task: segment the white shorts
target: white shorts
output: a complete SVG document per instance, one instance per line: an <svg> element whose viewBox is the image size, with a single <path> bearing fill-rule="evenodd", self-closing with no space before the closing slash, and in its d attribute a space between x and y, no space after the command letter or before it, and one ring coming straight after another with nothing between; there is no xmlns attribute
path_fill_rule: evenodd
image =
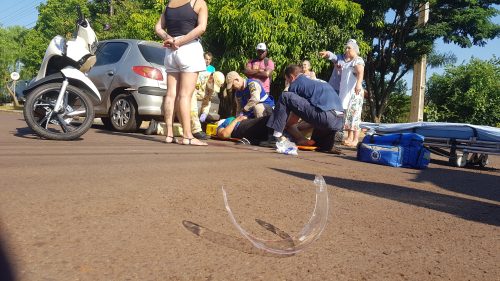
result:
<svg viewBox="0 0 500 281"><path fill-rule="evenodd" d="M204 58L204 54L203 49L201 44L198 40L194 40L181 46L176 50L172 50L166 47L165 65L167 73L178 72L200 72L206 70L206 66Z"/></svg>

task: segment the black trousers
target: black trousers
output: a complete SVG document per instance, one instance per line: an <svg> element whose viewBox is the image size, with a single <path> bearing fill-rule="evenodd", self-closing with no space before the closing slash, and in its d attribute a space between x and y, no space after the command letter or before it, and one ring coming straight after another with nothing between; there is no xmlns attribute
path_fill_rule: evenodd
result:
<svg viewBox="0 0 500 281"><path fill-rule="evenodd" d="M266 125L270 117L271 116L265 116L260 118L246 119L241 121L237 128L231 133L231 137L236 138L241 138L239 139L245 138L250 141L250 143L254 145L258 145L262 141L266 141L270 132L269 128Z"/></svg>
<svg viewBox="0 0 500 281"><path fill-rule="evenodd" d="M324 111L312 105L307 99L303 98L292 92L283 92L278 101L272 114L267 123L267 126L272 129L279 132L283 132L285 128L290 112L292 112L303 120L310 124L314 127L313 138L317 143L321 150L328 150L332 148L334 139L335 132L342 129L343 125L343 118L338 116L332 111Z"/></svg>

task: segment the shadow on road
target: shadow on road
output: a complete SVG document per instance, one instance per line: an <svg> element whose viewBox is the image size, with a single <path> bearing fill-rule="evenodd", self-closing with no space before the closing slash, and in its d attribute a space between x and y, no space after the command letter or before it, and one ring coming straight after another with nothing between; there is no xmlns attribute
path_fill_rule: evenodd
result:
<svg viewBox="0 0 500 281"><path fill-rule="evenodd" d="M500 172L498 175L494 175L469 171L466 168L458 170L438 168L433 168L424 170L419 173L414 181L417 182L429 182L446 190L484 199L495 201L500 203L500 190L499 186Z"/></svg>
<svg viewBox="0 0 500 281"><path fill-rule="evenodd" d="M23 127L25 128L16 128L16 131L12 132L11 132L14 136L22 138L31 139L39 139L40 137L32 130L28 127Z"/></svg>
<svg viewBox="0 0 500 281"><path fill-rule="evenodd" d="M156 136L152 136L144 135L136 133L125 133L107 130L103 125L93 125L91 128L96 129L96 133L101 134L112 135L117 136L121 136L138 139L157 142L164 143L163 138L163 137Z"/></svg>
<svg viewBox="0 0 500 281"><path fill-rule="evenodd" d="M358 192L403 203L408 204L450 214L464 219L496 226L500 226L500 205L497 205L485 202L427 191L403 186L374 182L355 180L324 176L325 182L330 185L340 188ZM272 170L304 179L310 180L314 180L316 175L274 168ZM434 177L450 179L447 175L445 178L442 174L435 173ZM484 180L494 180L491 184L498 181L498 177L495 181L493 176L492 178L484 178ZM468 185L468 188L480 188L479 186L473 187Z"/></svg>
<svg viewBox="0 0 500 281"><path fill-rule="evenodd" d="M54 141L52 140L43 138L37 135L31 128L27 127L23 128L16 128L16 132L12 132L14 136L21 138L30 139L37 139L41 140ZM84 139L80 137L81 138L78 138L70 140L70 141L74 142L75 141L80 141Z"/></svg>
<svg viewBox="0 0 500 281"><path fill-rule="evenodd" d="M1 238L1 234L0 237L0 280L5 281L12 281L16 280L15 276L15 272L13 267L8 257L7 252L5 249L4 245L5 245Z"/></svg>
<svg viewBox="0 0 500 281"><path fill-rule="evenodd" d="M474 170L479 171L494 171L498 172L499 171L498 169L486 166L487 167L482 167L478 165L472 165L468 164L464 167L460 169L465 169L471 171L471 170L474 171ZM443 166L454 167L456 166L451 165L448 160L446 160L431 158L431 164L435 164ZM434 155L431 156L434 157Z"/></svg>
<svg viewBox="0 0 500 281"><path fill-rule="evenodd" d="M195 223L190 221L184 220L183 225L187 230L199 237L207 240L215 244L219 245L243 252L248 254L252 254L269 257L286 258L294 255L282 255L270 253L255 247L247 240L245 239L231 236L213 231L207 228ZM272 225L261 220L256 219L256 222L267 230L279 236L283 239L291 239L289 235L284 233L280 230Z"/></svg>

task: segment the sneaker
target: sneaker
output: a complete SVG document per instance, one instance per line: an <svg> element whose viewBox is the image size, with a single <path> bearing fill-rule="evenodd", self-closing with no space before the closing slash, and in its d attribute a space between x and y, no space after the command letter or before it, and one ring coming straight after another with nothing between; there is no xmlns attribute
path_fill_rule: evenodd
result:
<svg viewBox="0 0 500 281"><path fill-rule="evenodd" d="M201 131L199 132L193 133L193 137L194 137L200 140L207 140L209 138L207 134L205 132Z"/></svg>
<svg viewBox="0 0 500 281"><path fill-rule="evenodd" d="M157 133L158 122L156 120L152 119L150 122L149 127L145 130L144 134L147 135L152 135Z"/></svg>

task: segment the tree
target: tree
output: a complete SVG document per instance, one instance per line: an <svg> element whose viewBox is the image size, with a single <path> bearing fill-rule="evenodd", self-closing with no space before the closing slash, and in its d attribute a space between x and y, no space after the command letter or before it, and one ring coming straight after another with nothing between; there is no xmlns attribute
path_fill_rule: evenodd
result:
<svg viewBox="0 0 500 281"><path fill-rule="evenodd" d="M165 7L165 0L147 0L143 1L135 0L130 0L112 1L107 0L103 1L93 1L89 6L92 14L98 24L94 25L94 29L98 35L100 40L115 38L125 38L157 41L159 39L154 32L154 26ZM108 14L109 5L113 5L113 15Z"/></svg>
<svg viewBox="0 0 500 281"><path fill-rule="evenodd" d="M20 39L23 43L23 49L20 55L21 61L25 64L24 71L23 71L26 78L30 78L35 77L37 73L41 63L46 49L49 43L50 39L40 34L37 29L31 29L26 31L25 31Z"/></svg>
<svg viewBox="0 0 500 281"><path fill-rule="evenodd" d="M433 51L427 56L427 67L433 68L447 66L456 63L457 59L456 55L450 52L444 53L438 53L433 47Z"/></svg>
<svg viewBox="0 0 500 281"><path fill-rule="evenodd" d="M389 96L387 108L385 113L381 118L381 122L386 123L401 123L408 122L410 113L411 98L408 94L408 88L407 84L405 80L399 80L396 85L395 89Z"/></svg>
<svg viewBox="0 0 500 281"><path fill-rule="evenodd" d="M24 47L21 58L26 67L26 72L31 73L33 76L38 70L49 42L55 35L60 35L70 39L75 27L75 21L77 17L76 6L80 6L84 14L89 20L96 33L99 40L103 40L113 38L125 38L149 40L158 40L154 33L154 25L163 9L165 4L165 0L147 0L143 1L135 0L128 0L112 1L114 8L114 15L110 16L108 12L109 6L111 4L109 0L100 1L74 0L48 0L38 6L39 14L38 19L35 27L25 32L22 37ZM104 29L106 24L110 26L109 30Z"/></svg>
<svg viewBox="0 0 500 281"><path fill-rule="evenodd" d="M443 75L434 74L429 80L427 94L426 92L427 103L425 114L426 119L430 121L440 121L477 124L481 125L500 126L500 59L496 57L488 61L476 59L472 59L468 64L448 67Z"/></svg>
<svg viewBox="0 0 500 281"><path fill-rule="evenodd" d="M409 89L407 83L403 78L397 82L393 92L389 94L386 109L384 113L381 117L381 123L404 123L409 121L411 106L411 96L407 94ZM441 67L453 64L457 59L453 53L438 53L434 50L427 58L427 64L428 68ZM364 112L364 120L369 120L370 116Z"/></svg>
<svg viewBox="0 0 500 281"><path fill-rule="evenodd" d="M443 38L445 43L455 43L462 47L470 47L474 45L484 46L488 40L498 37L500 33L500 26L492 22L492 18L500 13L492 4L500 4L498 0L487 1L453 0L354 0L354 2L359 3L365 12L358 26L364 33L364 39L372 46L366 58L365 77L366 87L369 93L370 114L372 121L379 122L388 105L388 101L397 84L403 77L423 55L430 54L433 50L433 45L436 39ZM430 15L429 22L424 26L417 26L418 13L420 5L426 2L430 2Z"/></svg>
<svg viewBox="0 0 500 281"><path fill-rule="evenodd" d="M22 43L19 39L25 31L26 29L17 25L12 27L4 28L0 27L0 89L7 91L14 101L16 106L19 106L16 96L10 88L10 73L14 71L19 71L16 68L16 63L20 60L22 51ZM24 76L24 72L20 74Z"/></svg>
<svg viewBox="0 0 500 281"><path fill-rule="evenodd" d="M248 59L255 57L255 46L260 42L265 42L269 49L269 55L276 64L272 90L275 94L282 90L284 86L282 71L289 63L299 63L301 59L309 58L317 73L326 72L329 67L328 61L319 58L318 51L325 49L336 51L342 50L344 42L351 37L361 38L361 32L355 28L363 13L359 5L347 0L304 0L220 0L209 2L209 21L207 31L203 38L204 48L214 53L215 63L224 73L233 70L242 72ZM362 44L363 49L367 50L367 44Z"/></svg>
<svg viewBox="0 0 500 281"><path fill-rule="evenodd" d="M50 41L54 36L59 35L66 37L67 39L71 38L75 28L75 22L77 18L77 13L76 6L80 5L84 14L88 15L89 11L86 6L87 0L47 0L46 3L41 3L38 7L39 14L36 25L33 29L28 30L22 35L21 39L23 43L23 50L20 58L25 65L25 71L33 76L37 73L43 58L46 49Z"/></svg>

